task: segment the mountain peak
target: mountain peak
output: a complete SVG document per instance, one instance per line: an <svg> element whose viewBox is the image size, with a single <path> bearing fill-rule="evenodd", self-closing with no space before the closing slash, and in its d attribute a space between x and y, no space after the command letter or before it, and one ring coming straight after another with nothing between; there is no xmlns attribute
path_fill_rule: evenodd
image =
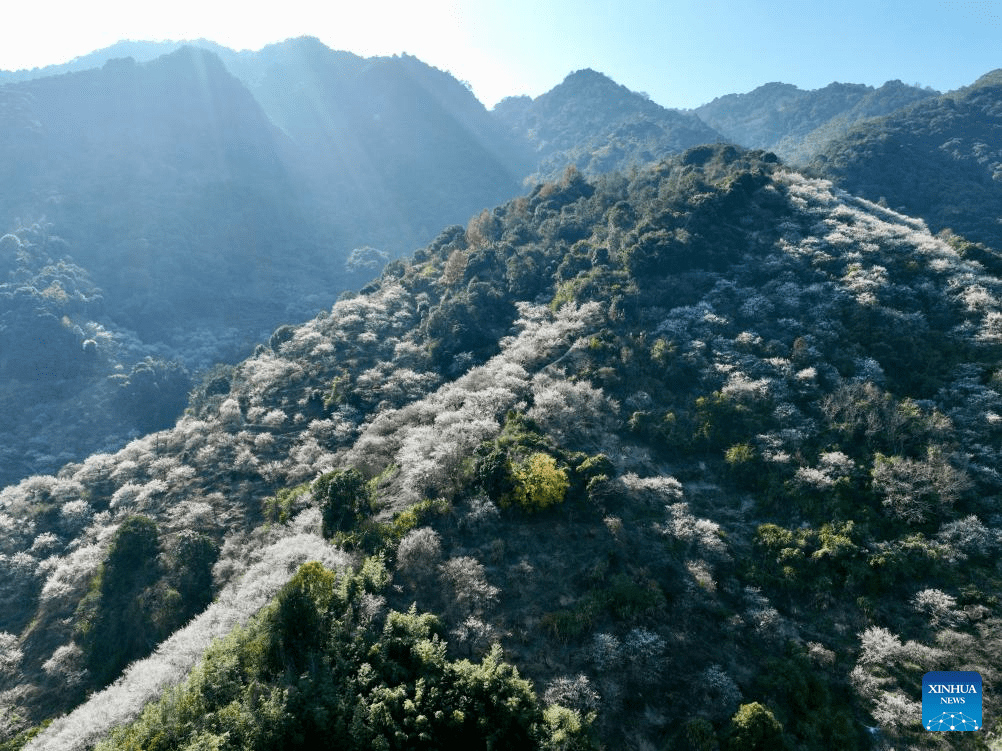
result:
<svg viewBox="0 0 1002 751"><path fill-rule="evenodd" d="M1002 86L1002 67L989 72L979 78L969 86L962 89L967 91L989 86Z"/></svg>
<svg viewBox="0 0 1002 751"><path fill-rule="evenodd" d="M590 68L584 68L572 72L567 75L564 80L564 84L586 82L591 83L598 82L615 83L610 77L605 74Z"/></svg>
<svg viewBox="0 0 1002 751"><path fill-rule="evenodd" d="M541 97L565 95L579 96L587 92L593 92L604 97L613 96L622 101L634 100L639 103L649 101L646 97L640 95L623 85L618 83L605 74L590 68L585 68L573 72L567 75L561 83Z"/></svg>

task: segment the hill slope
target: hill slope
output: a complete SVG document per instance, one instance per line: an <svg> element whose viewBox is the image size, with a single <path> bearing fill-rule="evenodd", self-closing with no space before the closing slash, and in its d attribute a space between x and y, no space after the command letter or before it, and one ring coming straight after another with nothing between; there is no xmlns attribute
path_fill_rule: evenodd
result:
<svg viewBox="0 0 1002 751"><path fill-rule="evenodd" d="M184 47L142 63L111 57L102 67L37 77L0 87L0 124L8 136L0 146L5 178L0 189L0 227L6 232L0 265L0 395L7 408L0 419L0 483L12 482L110 446L120 447L131 430L147 431L171 425L183 407L190 371L245 356L259 340L284 321L300 321L329 306L342 290L364 284L388 259L426 243L438 229L516 194L528 163L470 92L451 76L410 58L362 58L329 50L314 39L298 39L254 53L238 53L209 44L227 59L200 48ZM67 65L71 70L125 51L152 58L166 48L162 44L129 42Z"/></svg>
<svg viewBox="0 0 1002 751"><path fill-rule="evenodd" d="M898 81L891 81L876 89L867 85L833 83L821 89L806 91L789 84L769 83L744 94L733 94L720 97L695 109L694 113L733 142L749 148L769 149L794 164L804 164L830 141L845 133L852 125L866 119L882 116L920 100L935 96L936 92L906 85Z"/></svg>
<svg viewBox="0 0 1002 751"><path fill-rule="evenodd" d="M495 640L537 693L511 727L538 732L539 700L580 737L589 732L615 747L740 745L755 733L798 748L868 748L877 740L924 747L933 740L915 726L912 696L924 671L968 666L986 677L986 718L996 717L999 535L1002 282L914 220L784 169L770 155L706 146L636 174L589 182L573 174L451 229L408 259L392 263L377 282L305 325L280 329L252 358L205 381L178 426L0 494L5 565L1 629L15 648L4 663L6 717L42 718L69 707L196 614L214 594L261 581L261 597L272 595L300 544L335 569L349 565L317 535L352 553L360 579L332 597L335 575L304 569L250 627L214 650L194 678L105 745L116 749L154 736L188 742L303 745L290 729L307 727L365 748L376 740L422 744L413 679L467 656L499 677ZM109 703L96 696L37 737L28 748L77 748L134 717L164 686L141 679L173 665L167 684L180 680L220 621L209 608L181 643L169 641L114 689L130 700ZM305 613L335 633L362 618L366 649L336 671L348 683L322 684L302 659L331 659L287 627L281 613ZM337 696L381 702L378 723L349 724ZM128 551L136 576L114 575Z"/></svg>
<svg viewBox="0 0 1002 751"><path fill-rule="evenodd" d="M108 310L120 323L160 341L179 330L188 331L206 321L268 321L268 296L265 292L316 265L316 238L310 236L305 208L297 199L296 178L287 140L272 125L247 90L209 53L187 48L139 67L128 60L107 63L104 68L3 87L6 138L2 157L10 172L1 196L3 217L46 217L72 246L75 259L92 273L105 294ZM220 298L219 289L228 289L228 298ZM282 248L288 257L279 264ZM275 216L287 217L276 225Z"/></svg>
<svg viewBox="0 0 1002 751"><path fill-rule="evenodd" d="M914 105L889 116L858 127L820 153L811 165L853 192L873 200L883 199L892 207L926 219L934 232L947 228L999 250L1002 244L1002 73L995 70L968 87Z"/></svg>

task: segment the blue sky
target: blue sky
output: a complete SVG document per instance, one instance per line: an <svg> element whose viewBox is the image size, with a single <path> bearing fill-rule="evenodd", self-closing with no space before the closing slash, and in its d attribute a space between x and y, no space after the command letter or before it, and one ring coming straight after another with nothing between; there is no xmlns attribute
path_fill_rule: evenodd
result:
<svg viewBox="0 0 1002 751"><path fill-rule="evenodd" d="M1002 65L1002 0L744 0L619 0L615 2L579 0L407 0L327 0L286 0L265 5L227 0L89 0L35 0L6 7L0 33L0 69L16 69L62 62L123 39L211 39L229 47L256 49L268 43L306 34L318 37L329 46L367 56L408 52L469 82L480 99L490 107L503 96L521 94L539 95L560 82L568 72L589 66L669 107L693 107L727 93L744 92L773 80L814 89L835 81L878 85L892 78L948 91Z"/></svg>

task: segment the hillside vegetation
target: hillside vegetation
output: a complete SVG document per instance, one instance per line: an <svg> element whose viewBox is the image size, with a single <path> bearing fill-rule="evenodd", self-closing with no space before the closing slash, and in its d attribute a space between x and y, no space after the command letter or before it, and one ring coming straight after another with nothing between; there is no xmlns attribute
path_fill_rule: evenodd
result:
<svg viewBox="0 0 1002 751"><path fill-rule="evenodd" d="M446 738L474 747L751 749L760 748L982 747L996 737L1002 649L999 574L1002 410L1002 281L957 238L936 238L924 223L784 168L772 154L705 145L643 170L588 180L575 170L442 233L427 247L387 265L380 278L303 325L280 327L249 359L206 376L177 425L0 493L2 687L0 714L12 747L36 748L311 748L319 737L352 748L435 748ZM975 669L985 678L985 732L931 735L920 729L915 694L925 671Z"/></svg>
<svg viewBox="0 0 1002 751"><path fill-rule="evenodd" d="M135 43L114 48L142 60L95 54L89 67L81 63L0 87L0 161L4 166L0 198L0 394L5 409L0 420L0 483L5 485L108 448L119 449L132 431L143 433L172 425L183 409L192 372L202 372L216 362L237 362L280 323L304 321L332 304L340 292L366 284L388 260L428 243L441 228L518 194L529 160L467 89L450 75L409 57L367 59L330 50L315 40L298 38L252 53Z"/></svg>
<svg viewBox="0 0 1002 751"><path fill-rule="evenodd" d="M430 242L441 229L516 196L535 182L557 182L569 165L588 178L642 167L698 145L732 140L745 146L772 149L791 164L803 164L824 151L811 168L858 193L966 237L968 257L997 266L996 254L976 243L998 246L998 207L990 146L997 141L996 91L989 75L976 86L978 102L927 124L928 107L889 131L851 129L918 101L929 105L936 93L893 81L879 88L839 83L809 93L781 83L721 98L689 113L668 109L590 69L577 71L539 98L512 97L488 111L463 82L408 55L364 58L303 37L240 53L210 42L122 42L59 66L0 74L0 125L9 136L0 146L4 177L0 197L0 485L50 472L97 451L116 451L131 437L170 426L182 411L187 390L216 362L236 363L280 325L301 323L376 276L386 263ZM973 103L973 89L947 100ZM928 127L940 129L929 138L915 134Z"/></svg>
<svg viewBox="0 0 1002 751"><path fill-rule="evenodd" d="M812 163L812 167L852 192L925 219L934 232L947 228L997 251L1002 247L1002 71L993 71L969 86L916 104L858 127L820 153ZM997 253L981 256L998 272Z"/></svg>
<svg viewBox="0 0 1002 751"><path fill-rule="evenodd" d="M775 82L766 84L744 94L731 94L717 98L695 109L694 114L735 143L746 147L772 150L790 163L804 165L831 142L846 134L853 126L870 119L886 115L916 102L936 96L938 92L904 84L900 81L890 81L877 88L860 84L833 83L816 90L803 90L793 85Z"/></svg>

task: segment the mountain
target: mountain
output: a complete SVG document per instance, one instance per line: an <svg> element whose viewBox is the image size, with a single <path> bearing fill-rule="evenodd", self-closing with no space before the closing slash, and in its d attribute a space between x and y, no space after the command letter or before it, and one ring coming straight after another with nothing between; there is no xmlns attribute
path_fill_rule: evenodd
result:
<svg viewBox="0 0 1002 751"><path fill-rule="evenodd" d="M119 59L130 58L140 63L148 62L162 56L173 53L185 46L196 46L221 55L232 51L208 40L201 39L193 42L164 41L158 42L139 40L122 40L108 47L78 57L66 63L56 64L30 69L11 71L0 70L0 84L19 82L100 68L110 61Z"/></svg>
<svg viewBox="0 0 1002 751"><path fill-rule="evenodd" d="M470 90L450 75L409 56L365 58L331 50L314 38L299 38L266 47L258 52L229 54L227 67L245 83L269 116L307 157L321 193L334 196L328 210L358 217L367 234L365 242L400 254L428 241L441 226L465 220L472 213L516 195L530 164L524 146L505 134Z"/></svg>
<svg viewBox="0 0 1002 751"><path fill-rule="evenodd" d="M527 139L534 150L537 162L536 175L544 179L555 179L572 163L585 174L594 175L649 163L696 145L723 140L720 135L691 114L665 108L613 81L603 74L587 69L569 74L562 83L535 99L526 96L505 98L491 112L517 137Z"/></svg>
<svg viewBox="0 0 1002 751"><path fill-rule="evenodd" d="M733 142L751 148L767 149L794 163L804 164L828 142L842 134L859 121L888 114L917 101L935 96L937 92L892 81L876 89L867 85L833 83L821 89L806 91L789 84L769 83L744 94L732 94L720 97L695 109L694 113Z"/></svg>
<svg viewBox="0 0 1002 751"><path fill-rule="evenodd" d="M516 194L521 173L496 140L487 149L492 125L485 109L454 78L412 59L363 59L330 50L314 40L302 39L231 57L245 62L236 68L256 81L252 94L214 55L190 47L141 65L116 60L97 70L39 79L5 87L8 139L3 157L9 171L0 207L9 218L45 215L72 247L77 260L92 272L109 301L129 311L128 326L157 341L209 318L217 324L239 322L245 333L280 323L286 303L269 304L294 288L302 298L343 290L344 262L352 248L367 244L398 254L432 238L435 229ZM171 291L152 301L141 281L152 276Z"/></svg>
<svg viewBox="0 0 1002 751"><path fill-rule="evenodd" d="M304 325L281 327L247 360L206 377L177 425L0 492L1 694L6 735L29 749L244 747L432 748L443 743L538 748L777 748L966 747L963 738L929 735L917 725L916 687L926 671L964 667L982 672L987 722L998 716L999 582L1002 382L1002 280L914 219L783 167L773 155L713 144L646 168L589 181L575 171L442 233L428 246L388 265L381 277Z"/></svg>
<svg viewBox="0 0 1002 751"><path fill-rule="evenodd" d="M811 166L852 192L874 200L882 200L898 210L926 219L934 232L949 228L975 242L987 244L996 251L1002 249L1002 71L993 71L969 86L913 105L881 119L862 124L817 155Z"/></svg>
<svg viewBox="0 0 1002 751"><path fill-rule="evenodd" d="M190 370L246 354L257 339L291 314L305 317L321 301L330 301L344 272L343 261L332 264L328 245L335 237L330 222L301 191L304 180L292 143L268 119L251 95L212 53L186 48L140 66L129 59L110 61L101 68L0 86L0 118L6 137L0 147L4 179L0 188L0 211L6 230L0 255L0 375L4 402L1 481L8 482L56 467L108 446L121 447L131 430L145 432L171 425L185 405Z"/></svg>
<svg viewBox="0 0 1002 751"><path fill-rule="evenodd" d="M0 126L8 136L1 145L0 221L7 241L0 262L0 396L10 408L0 419L0 483L12 482L110 446L120 447L131 430L145 432L171 425L184 406L191 371L203 370L219 360L234 362L281 323L303 320L331 304L343 290L363 284L389 259L428 242L439 228L516 195L529 162L467 89L448 74L410 58L362 58L332 51L313 39L297 39L250 54L215 47L227 61L201 47L184 46L160 57L161 43L124 43L74 62L67 70L106 60L101 67L36 77L0 86ZM111 56L134 51L148 62Z"/></svg>
<svg viewBox="0 0 1002 751"><path fill-rule="evenodd" d="M306 281L314 272L321 248L301 203L297 204L297 180L287 139L272 125L248 91L209 53L186 48L141 66L128 59L110 62L100 69L45 78L2 87L4 130L12 135L0 148L7 178L0 192L0 211L6 217L45 217L72 247L75 260L89 270L104 293L111 316L148 339L163 341L200 325L240 320L245 331L275 321L266 292L297 273Z"/></svg>
<svg viewBox="0 0 1002 751"><path fill-rule="evenodd" d="M129 57L145 63L186 46L207 50L224 62L225 68L248 88L269 119L294 141L299 157L311 177L311 191L320 195L318 211L338 214L337 227L365 237L355 241L389 249L395 255L427 242L441 226L465 219L470 213L514 196L532 164L526 145L505 132L470 91L452 76L409 56L363 58L351 53L332 50L315 38L301 37L270 45L258 51L235 51L206 40L183 42L124 41L61 65L27 71L0 72L0 82L32 79L100 67L110 60Z"/></svg>

